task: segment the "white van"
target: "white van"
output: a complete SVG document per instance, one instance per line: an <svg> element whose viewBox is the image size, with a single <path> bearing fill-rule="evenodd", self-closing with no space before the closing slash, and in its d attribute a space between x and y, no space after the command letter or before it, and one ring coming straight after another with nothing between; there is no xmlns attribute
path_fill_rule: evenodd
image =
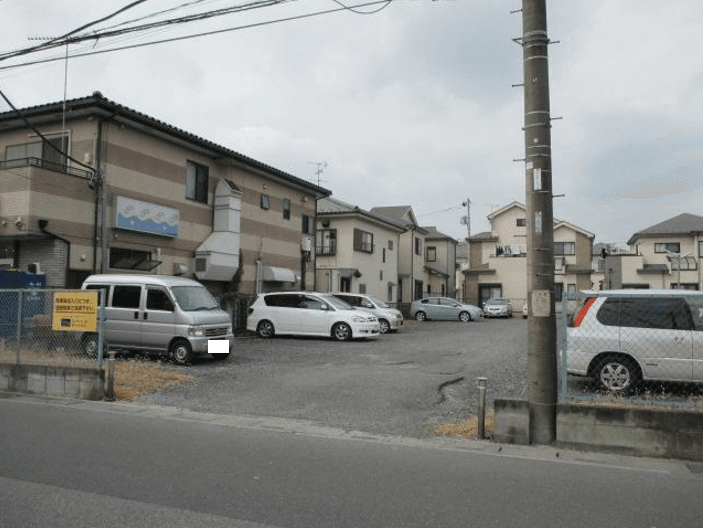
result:
<svg viewBox="0 0 704 528"><path fill-rule="evenodd" d="M205 287L196 281L176 276L150 275L107 274L90 276L83 282L82 289L104 289L106 293L106 310L105 341L108 348L168 354L179 364L188 364L195 355L208 355L208 340L222 340L228 342L228 354L211 354L215 359L225 359L231 352L234 340L230 315L219 308L219 304ZM85 352L91 356L97 353L97 334L87 333L82 336L82 342Z"/></svg>

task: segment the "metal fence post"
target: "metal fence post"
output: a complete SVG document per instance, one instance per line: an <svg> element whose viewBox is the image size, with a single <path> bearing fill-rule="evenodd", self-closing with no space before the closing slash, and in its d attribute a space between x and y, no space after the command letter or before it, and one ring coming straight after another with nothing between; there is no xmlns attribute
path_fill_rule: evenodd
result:
<svg viewBox="0 0 704 528"><path fill-rule="evenodd" d="M97 364L98 369L102 368L104 353L103 346L105 319L105 303L106 289L99 289L99 294L100 300L98 314L98 339Z"/></svg>
<svg viewBox="0 0 704 528"><path fill-rule="evenodd" d="M564 403L567 399L567 361L566 357L567 349L567 300L565 295L562 296L562 308L560 332L561 348L561 363L560 367L561 383L561 402Z"/></svg>
<svg viewBox="0 0 704 528"><path fill-rule="evenodd" d="M107 388L106 401L115 401L114 384L114 375L115 355L115 351L110 351L109 353L107 379Z"/></svg>
<svg viewBox="0 0 704 528"><path fill-rule="evenodd" d="M22 294L21 290L17 290L18 300L18 309L17 320L16 339L17 343L16 356L16 363L19 364L20 362L21 338L22 310Z"/></svg>
<svg viewBox="0 0 704 528"><path fill-rule="evenodd" d="M485 438L485 405L486 401L487 377L479 377L477 380L477 386L479 390L478 409L478 436L481 440Z"/></svg>

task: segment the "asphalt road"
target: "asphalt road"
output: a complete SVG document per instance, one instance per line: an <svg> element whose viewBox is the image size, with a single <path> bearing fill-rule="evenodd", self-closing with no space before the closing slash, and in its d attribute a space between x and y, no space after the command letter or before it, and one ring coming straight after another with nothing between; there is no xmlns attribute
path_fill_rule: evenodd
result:
<svg viewBox="0 0 704 528"><path fill-rule="evenodd" d="M234 355L223 362L201 360L186 368L198 378L198 382L145 397L141 401L174 406L196 411L224 414L241 414L310 420L345 429L418 437L426 436L429 425L462 419L476 414L477 398L476 379L481 376L488 377L487 398L525 398L526 377L526 322L519 317L507 320L493 319L468 323L436 321L421 323L409 320L400 332L382 336L377 340L338 343L326 339L277 337L269 340L254 337L237 339Z"/></svg>
<svg viewBox="0 0 704 528"><path fill-rule="evenodd" d="M292 421L182 413L166 407L74 401L42 403L40 398L2 396L0 400L0 526L61 528L76 527L170 527L305 528L479 526L616 526L627 528L702 526L702 479L680 462L563 452L545 448L498 447L489 443L460 443L351 434Z"/></svg>

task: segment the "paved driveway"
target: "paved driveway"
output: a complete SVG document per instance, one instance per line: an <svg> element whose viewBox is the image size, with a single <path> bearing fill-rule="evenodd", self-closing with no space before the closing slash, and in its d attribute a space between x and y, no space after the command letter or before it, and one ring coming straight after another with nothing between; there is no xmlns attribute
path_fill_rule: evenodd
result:
<svg viewBox="0 0 704 528"><path fill-rule="evenodd" d="M418 437L426 435L427 424L458 420L476 413L476 377L488 377L488 399L525 397L526 357L526 322L519 317L507 320L485 320L469 323L407 321L401 332L382 336L378 340L339 343L324 339L279 337L267 340L256 337L236 339L236 352L225 362L200 361L188 368L199 380L195 383L144 397L141 401L177 406L191 410L224 414L245 414L309 420L347 429Z"/></svg>

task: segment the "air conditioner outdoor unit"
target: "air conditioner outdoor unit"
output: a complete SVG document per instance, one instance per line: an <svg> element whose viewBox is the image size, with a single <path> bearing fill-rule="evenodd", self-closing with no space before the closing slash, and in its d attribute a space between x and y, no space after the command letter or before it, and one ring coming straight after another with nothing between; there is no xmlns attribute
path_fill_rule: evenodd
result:
<svg viewBox="0 0 704 528"><path fill-rule="evenodd" d="M31 263L27 265L27 271L32 274L41 274L40 263L38 262L34 262L36 263Z"/></svg>
<svg viewBox="0 0 704 528"><path fill-rule="evenodd" d="M180 263L174 263L174 267L173 271L174 275L183 275L187 274L188 270L188 266L186 264Z"/></svg>

